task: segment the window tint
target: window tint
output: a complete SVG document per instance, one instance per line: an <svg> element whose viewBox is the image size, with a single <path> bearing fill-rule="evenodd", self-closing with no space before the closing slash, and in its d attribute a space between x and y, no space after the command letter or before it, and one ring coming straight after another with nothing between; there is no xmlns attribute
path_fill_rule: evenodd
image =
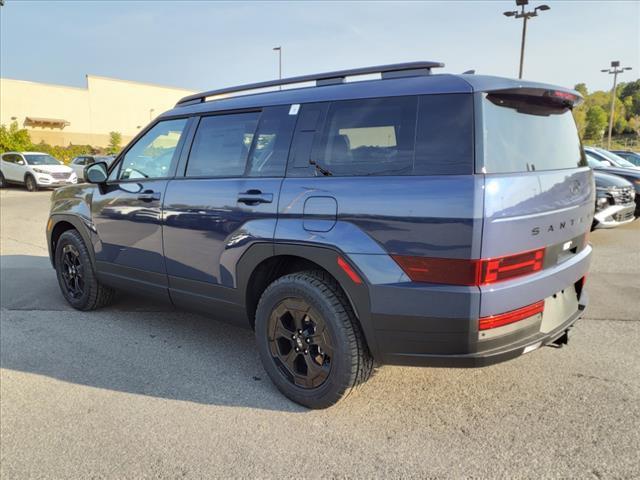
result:
<svg viewBox="0 0 640 480"><path fill-rule="evenodd" d="M420 97L419 104L415 157L413 175L464 174L472 174L474 161L473 152L473 97L469 94L444 94L442 95L426 95Z"/></svg>
<svg viewBox="0 0 640 480"><path fill-rule="evenodd" d="M183 133L187 119L176 119L159 122L141 138L127 152L122 160L118 179L162 178L171 175L177 145Z"/></svg>
<svg viewBox="0 0 640 480"><path fill-rule="evenodd" d="M545 98L510 94L489 94L482 101L484 140L484 165L487 173L521 172L575 168L586 165L583 155L576 126L570 109L564 106L549 104Z"/></svg>
<svg viewBox="0 0 640 480"><path fill-rule="evenodd" d="M396 97L390 98L342 101L332 103L329 109L321 142L312 160L322 164L323 169L334 175L397 175L410 174L412 170L416 120L417 97Z"/></svg>
<svg viewBox="0 0 640 480"><path fill-rule="evenodd" d="M73 161L72 163L75 165L85 165L86 163L85 157L76 157Z"/></svg>
<svg viewBox="0 0 640 480"><path fill-rule="evenodd" d="M24 154L26 161L29 165L58 165L62 163L51 156L47 154Z"/></svg>
<svg viewBox="0 0 640 480"><path fill-rule="evenodd" d="M204 176L217 177L240 176L244 174L248 153L251 146L259 115L258 113L243 113L203 117L200 122L192 144L186 171L186 176Z"/></svg>
<svg viewBox="0 0 640 480"><path fill-rule="evenodd" d="M296 117L295 115L289 115L289 106L265 108L261 116L257 132L254 140L246 175L254 177L283 176L285 170L288 153Z"/></svg>

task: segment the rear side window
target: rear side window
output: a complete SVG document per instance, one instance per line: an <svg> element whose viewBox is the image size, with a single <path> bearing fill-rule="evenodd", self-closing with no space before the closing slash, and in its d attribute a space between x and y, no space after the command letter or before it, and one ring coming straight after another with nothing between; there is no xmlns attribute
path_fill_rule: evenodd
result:
<svg viewBox="0 0 640 480"><path fill-rule="evenodd" d="M577 129L570 109L566 106L550 104L541 97L507 94L489 94L482 99L484 159L486 173L530 172L537 171L575 168L587 165L583 156Z"/></svg>
<svg viewBox="0 0 640 480"><path fill-rule="evenodd" d="M473 97L468 94L445 94L405 97L396 97L334 102L330 106L321 136L311 160L316 162L333 175L445 175L473 173L474 156L473 145Z"/></svg>
<svg viewBox="0 0 640 480"><path fill-rule="evenodd" d="M186 176L191 177L227 177L244 175L248 154L251 146L258 121L259 113L244 113L203 117L200 122L193 141L187 165Z"/></svg>
<svg viewBox="0 0 640 480"><path fill-rule="evenodd" d="M473 108L473 96L468 94L444 94L420 96L419 105L415 157L413 175L461 175L473 173L474 157L474 146L473 127L474 123Z"/></svg>
<svg viewBox="0 0 640 480"><path fill-rule="evenodd" d="M333 175L399 175L410 174L412 169L414 148L417 104L417 97L396 97L390 98L342 101L332 103L328 112L320 143L313 160L320 164Z"/></svg>

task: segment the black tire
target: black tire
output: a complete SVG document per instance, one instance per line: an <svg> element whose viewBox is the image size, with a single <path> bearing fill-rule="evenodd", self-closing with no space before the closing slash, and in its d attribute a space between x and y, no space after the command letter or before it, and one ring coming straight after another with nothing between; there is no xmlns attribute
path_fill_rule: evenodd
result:
<svg viewBox="0 0 640 480"><path fill-rule="evenodd" d="M307 407L316 409L329 407L348 395L371 376L373 369L373 361L354 313L346 297L335 280L325 271L304 271L283 276L267 287L258 304L256 315L255 333L260 356L265 370L279 390L291 400ZM303 327L299 330L293 326L299 313L307 311L302 316ZM291 370L303 365L306 375ZM318 334L317 325L322 325L322 333ZM293 303L295 314L286 313L291 309ZM304 348L297 354L296 345ZM326 352L320 349L319 345L326 346ZM287 348L287 340L294 351ZM311 372L321 372L312 377ZM285 360L292 356L294 361ZM285 327L285 323L290 323L290 327Z"/></svg>
<svg viewBox="0 0 640 480"><path fill-rule="evenodd" d="M94 310L108 305L114 300L114 290L99 283L95 275L87 248L78 230L68 230L63 233L57 241L55 253L55 263L58 282L62 293L66 300L73 308L84 311Z"/></svg>
<svg viewBox="0 0 640 480"><path fill-rule="evenodd" d="M38 191L38 185L35 179L32 175L28 174L30 175L26 175L25 179L25 183L26 189L30 192L34 192Z"/></svg>
<svg viewBox="0 0 640 480"><path fill-rule="evenodd" d="M6 186L6 182L3 174L0 171L0 188L5 188Z"/></svg>

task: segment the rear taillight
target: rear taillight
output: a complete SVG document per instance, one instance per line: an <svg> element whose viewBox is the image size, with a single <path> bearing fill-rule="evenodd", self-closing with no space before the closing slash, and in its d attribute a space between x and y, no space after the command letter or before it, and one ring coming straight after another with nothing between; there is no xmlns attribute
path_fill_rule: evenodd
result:
<svg viewBox="0 0 640 480"><path fill-rule="evenodd" d="M456 285L484 285L511 279L539 271L543 266L545 249L544 248L498 258L484 259L452 259L394 255L393 258L412 281Z"/></svg>
<svg viewBox="0 0 640 480"><path fill-rule="evenodd" d="M512 311L499 314L480 318L479 321L479 330L486 330L499 327L532 317L533 316L542 313L544 309L544 300L532 304Z"/></svg>
<svg viewBox="0 0 640 480"><path fill-rule="evenodd" d="M483 267L481 284L487 284L509 279L536 272L542 269L544 257L544 249L539 249L518 254L492 259L483 260Z"/></svg>

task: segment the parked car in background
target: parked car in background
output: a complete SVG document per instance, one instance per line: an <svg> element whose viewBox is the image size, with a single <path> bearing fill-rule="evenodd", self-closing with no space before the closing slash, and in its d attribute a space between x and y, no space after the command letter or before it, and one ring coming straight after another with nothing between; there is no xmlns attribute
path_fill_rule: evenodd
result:
<svg viewBox="0 0 640 480"><path fill-rule="evenodd" d="M94 155L82 155L76 157L70 162L70 166L76 174L79 180L84 180L85 178L84 173L85 167L94 163L99 162L105 162L109 167L113 161L115 157L114 156Z"/></svg>
<svg viewBox="0 0 640 480"><path fill-rule="evenodd" d="M610 162L606 162L606 160L601 160L602 157L593 152L590 148L586 147L584 150L589 166L595 170L601 172L619 176L630 182L634 188L635 192L635 198L636 208L634 214L636 217L640 217L640 169L624 168L612 166Z"/></svg>
<svg viewBox="0 0 640 480"><path fill-rule="evenodd" d="M111 303L115 289L141 292L254 329L257 347L266 372L281 391L295 402L314 408L328 407L370 377L374 359L383 364L478 367L515 358L549 344L561 346L588 303L584 283L593 251L586 238L592 224L595 199L593 171L587 167L571 109L583 100L578 92L550 85L481 75L431 74L441 63L417 62L305 76L190 95L151 122L124 150L108 170L102 162L86 167L87 183L59 190L52 195L47 232L51 259L63 297L77 310L92 310ZM257 88L310 83L316 85L251 94ZM350 82L346 78L377 73L380 79Z"/></svg>
<svg viewBox="0 0 640 480"><path fill-rule="evenodd" d="M45 153L39 152L9 152L2 154L0 160L0 186L4 186L7 184L21 184L25 185L28 191L36 191L40 188L49 188L62 186L77 183L77 175L72 169L53 157Z"/></svg>
<svg viewBox="0 0 640 480"><path fill-rule="evenodd" d="M613 153L639 167L640 167L640 153L632 151L615 150L611 152Z"/></svg>
<svg viewBox="0 0 640 480"><path fill-rule="evenodd" d="M592 228L611 228L628 223L634 220L634 214L636 206L634 199L635 193L633 185L628 181L618 176L596 171L595 170L594 175L596 190L596 196L595 213Z"/></svg>
<svg viewBox="0 0 640 480"><path fill-rule="evenodd" d="M606 165L619 168L637 169L640 170L640 167L638 167L633 163L609 151L596 147L590 147L586 146L588 147L584 147L585 152L589 153L597 159Z"/></svg>

